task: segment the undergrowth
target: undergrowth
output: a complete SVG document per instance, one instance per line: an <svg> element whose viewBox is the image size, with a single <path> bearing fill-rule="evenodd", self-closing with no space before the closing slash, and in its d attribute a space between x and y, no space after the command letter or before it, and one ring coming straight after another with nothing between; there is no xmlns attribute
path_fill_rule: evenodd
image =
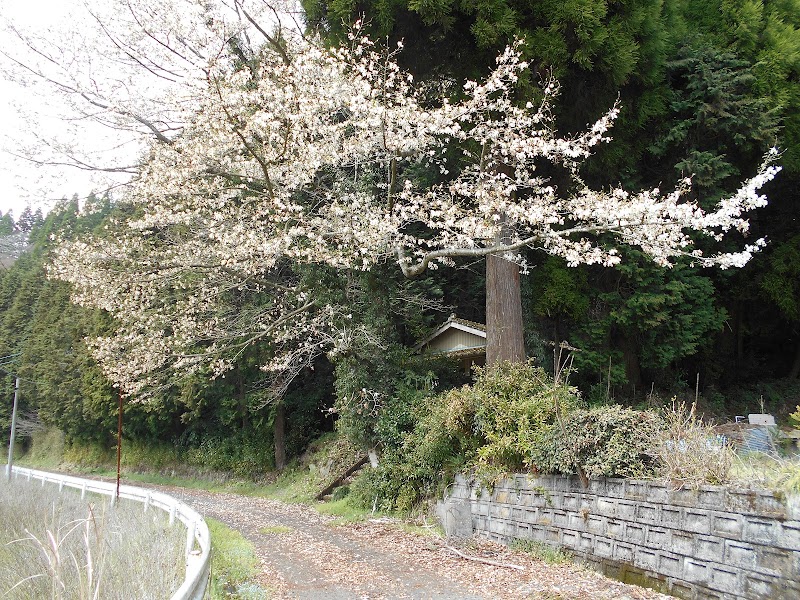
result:
<svg viewBox="0 0 800 600"><path fill-rule="evenodd" d="M238 532L229 528L217 520L206 518L210 533L212 546L211 578L207 592L208 596L211 600L229 600L233 599L250 600L266 600L272 597L272 592L255 583L255 578L259 571L254 546Z"/></svg>

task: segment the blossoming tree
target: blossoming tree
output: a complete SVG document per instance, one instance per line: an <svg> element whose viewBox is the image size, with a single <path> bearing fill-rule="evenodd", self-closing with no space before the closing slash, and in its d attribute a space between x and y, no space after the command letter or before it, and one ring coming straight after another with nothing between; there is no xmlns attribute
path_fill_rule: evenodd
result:
<svg viewBox="0 0 800 600"><path fill-rule="evenodd" d="M757 239L733 253L705 254L693 244L698 235L720 240L731 231L747 232L746 212L767 203L758 190L778 172L768 157L755 176L710 211L687 199L688 181L679 181L673 191L592 190L580 180L579 167L596 145L606 141L618 108L613 107L582 134L558 136L550 109L559 87L551 80L543 85L541 102L519 106L514 97L515 83L527 67L514 44L505 50L482 82L467 82L458 97L430 100L396 64L393 53L380 50L354 26L349 46L329 49L316 38L285 30L277 37L256 22L240 7L263 41L246 43L255 33L234 35L222 45L228 49L207 56L202 81L192 81L192 108L178 135L154 134L128 191L135 215L107 235L62 245L52 275L74 283L76 302L108 310L120 325L115 336L94 341L94 352L109 376L127 392L141 392L164 370L185 372L207 364L222 374L241 351L256 343L269 342L274 358L263 368L290 375L321 352L338 352L361 333L349 323L347 307L323 302L304 264L339 270L366 270L391 261L409 278L465 257L493 257L499 282L512 281L500 295L513 295L517 267L525 268L523 249L534 249L562 257L570 264L615 264L620 260L615 244L635 245L662 266L679 256L723 268L742 266L764 242ZM557 187L540 172L546 162L565 170L571 182ZM437 183L422 186L413 175L421 166L438 171ZM445 160L456 147L460 158ZM499 327L489 316L489 329Z"/></svg>

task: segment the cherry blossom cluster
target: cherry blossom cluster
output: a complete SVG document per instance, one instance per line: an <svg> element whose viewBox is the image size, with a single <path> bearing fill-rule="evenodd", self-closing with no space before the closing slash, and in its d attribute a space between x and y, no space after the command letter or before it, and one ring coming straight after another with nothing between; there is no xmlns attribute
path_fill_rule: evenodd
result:
<svg viewBox="0 0 800 600"><path fill-rule="evenodd" d="M349 325L346 308L323 303L313 283L302 279L300 265L362 270L391 261L410 277L462 256L497 254L522 263L522 249L533 248L563 257L569 264L616 264L621 258L608 239L637 246L661 266L684 254L705 265L741 266L764 241L758 240L738 252L706 256L693 245L697 233L719 239L731 230L747 233L746 213L767 203L758 190L777 173L772 154L738 192L707 212L688 198L688 182L679 182L674 191L591 190L579 178L579 167L597 145L609 141L608 133L619 111L616 105L580 135L559 136L550 110L559 91L556 81L545 81L539 103L519 103L515 87L526 66L517 43L505 49L484 81L466 83L458 100L442 98L432 104L396 62L395 53L375 45L356 24L345 47L327 49L319 39L286 32L279 41L269 38L247 57L218 55L206 65L204 83L195 90L192 115L174 140L154 139L125 199L135 207L136 216L118 225L114 234L61 245L52 274L75 284L77 301L109 311L119 324L115 335L94 341L93 349L108 375L126 391L137 394L152 388L160 373L211 367L220 376L245 349L259 343L273 349L265 370L292 373L322 352L340 353L356 336L367 340L371 334ZM539 173L544 162L563 167L572 178L570 189L558 189ZM438 172L440 183L425 187L411 174L421 166ZM454 148L463 154L458 164L447 163L446 154Z"/></svg>

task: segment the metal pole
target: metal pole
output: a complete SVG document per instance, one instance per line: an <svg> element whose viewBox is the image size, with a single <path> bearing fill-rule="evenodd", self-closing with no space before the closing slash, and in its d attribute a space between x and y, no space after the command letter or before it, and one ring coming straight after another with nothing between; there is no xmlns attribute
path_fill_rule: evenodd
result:
<svg viewBox="0 0 800 600"><path fill-rule="evenodd" d="M7 469L7 480L10 481L11 477L13 462L13 456L16 433L16 425L18 402L20 382L20 378L16 376L12 414L10 438L8 458Z"/></svg>
<svg viewBox="0 0 800 600"><path fill-rule="evenodd" d="M117 444L117 468L116 491L116 498L119 498L121 472L121 447L122 425L123 401L122 393L120 389L119 393L118 410L118 421Z"/></svg>

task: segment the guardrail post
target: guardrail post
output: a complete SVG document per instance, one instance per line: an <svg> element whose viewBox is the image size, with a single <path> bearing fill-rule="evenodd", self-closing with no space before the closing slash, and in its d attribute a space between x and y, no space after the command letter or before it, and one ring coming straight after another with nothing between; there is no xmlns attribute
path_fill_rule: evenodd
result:
<svg viewBox="0 0 800 600"><path fill-rule="evenodd" d="M148 493L145 500L144 505L144 512L147 512L149 508L151 500L151 495L152 494Z"/></svg>
<svg viewBox="0 0 800 600"><path fill-rule="evenodd" d="M85 484L84 482L81 487L81 499L84 499L85 497L87 486L86 482Z"/></svg>
<svg viewBox="0 0 800 600"><path fill-rule="evenodd" d="M195 521L191 521L187 526L187 536L185 556L187 564L188 565L189 558L194 546L196 531L197 526Z"/></svg>
<svg viewBox="0 0 800 600"><path fill-rule="evenodd" d="M59 481L59 492L60 494L63 490L64 485L64 481L65 480L61 479Z"/></svg>
<svg viewBox="0 0 800 600"><path fill-rule="evenodd" d="M175 520L177 507L176 504L172 504L169 515L169 523L170 527L173 525Z"/></svg>

